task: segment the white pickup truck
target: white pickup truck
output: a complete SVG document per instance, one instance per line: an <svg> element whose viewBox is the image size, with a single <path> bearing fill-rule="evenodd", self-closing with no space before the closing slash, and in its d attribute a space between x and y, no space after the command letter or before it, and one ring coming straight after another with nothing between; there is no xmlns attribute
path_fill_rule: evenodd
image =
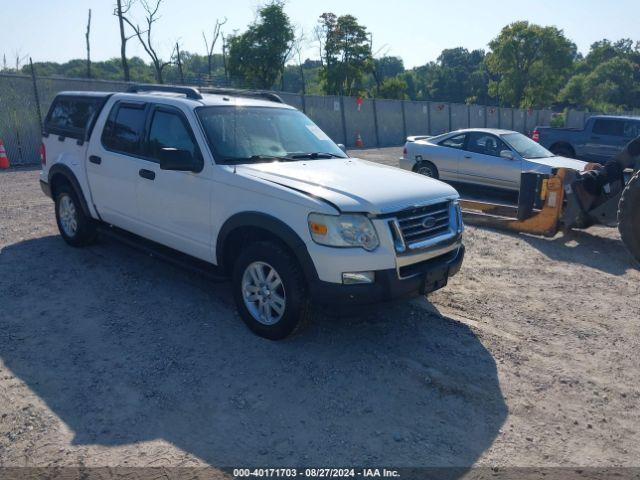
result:
<svg viewBox="0 0 640 480"><path fill-rule="evenodd" d="M441 182L391 167L351 158L303 113L287 105L272 93L217 90L205 94L193 88L132 86L127 93L61 92L54 100L45 121L41 151L42 167L40 180L43 191L55 201L56 220L62 237L69 245L82 246L92 243L101 229L122 230L209 263L231 279L238 310L249 328L260 336L278 340L292 333L309 316L311 304L363 304L428 293L442 287L460 268L464 254L462 240L463 224L455 189Z"/></svg>

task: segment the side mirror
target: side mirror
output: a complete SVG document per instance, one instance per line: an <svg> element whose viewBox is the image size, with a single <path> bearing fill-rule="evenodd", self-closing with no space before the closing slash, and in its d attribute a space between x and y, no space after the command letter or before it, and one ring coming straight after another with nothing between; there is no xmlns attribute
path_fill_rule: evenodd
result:
<svg viewBox="0 0 640 480"><path fill-rule="evenodd" d="M341 150L345 153L347 153L347 150L345 145L340 143L336 145L341 149L339 150Z"/></svg>
<svg viewBox="0 0 640 480"><path fill-rule="evenodd" d="M504 159L512 160L515 158L513 152L509 150L502 150L499 155L500 155L501 158L506 158Z"/></svg>
<svg viewBox="0 0 640 480"><path fill-rule="evenodd" d="M160 170L186 171L191 171L195 172L201 170L202 164L201 160L194 158L190 151L173 148L161 148L159 156L160 166Z"/></svg>

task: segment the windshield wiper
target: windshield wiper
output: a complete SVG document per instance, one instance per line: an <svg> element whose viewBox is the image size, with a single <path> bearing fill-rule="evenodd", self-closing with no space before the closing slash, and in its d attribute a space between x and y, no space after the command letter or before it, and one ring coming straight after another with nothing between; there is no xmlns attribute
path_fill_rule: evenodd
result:
<svg viewBox="0 0 640 480"><path fill-rule="evenodd" d="M333 158L346 158L339 155L326 152L311 152L313 153L293 154L289 158L296 159L301 159L306 158L310 159Z"/></svg>

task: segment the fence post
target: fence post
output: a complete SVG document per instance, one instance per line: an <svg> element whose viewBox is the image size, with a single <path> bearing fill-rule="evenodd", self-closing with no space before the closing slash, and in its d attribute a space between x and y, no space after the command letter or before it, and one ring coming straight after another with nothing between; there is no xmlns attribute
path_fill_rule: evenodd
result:
<svg viewBox="0 0 640 480"><path fill-rule="evenodd" d="M403 141L406 141L407 135L406 112L405 114L405 100L401 100L401 110L402 114L403 130Z"/></svg>
<svg viewBox="0 0 640 480"><path fill-rule="evenodd" d="M431 113L431 102L427 102L427 112L428 126L428 130L427 134L430 135L432 134L432 130Z"/></svg>
<svg viewBox="0 0 640 480"><path fill-rule="evenodd" d="M344 144L346 148L348 146L347 135L346 121L344 103L344 97L341 95L339 99L341 114L342 130L343 132Z"/></svg>
<svg viewBox="0 0 640 480"><path fill-rule="evenodd" d="M35 72L31 57L29 59L32 81L33 87L37 113L39 122L40 129L42 132L43 126L42 115L40 107L40 102L39 97L36 80Z"/></svg>
<svg viewBox="0 0 640 480"><path fill-rule="evenodd" d="M306 96L303 94L301 94L301 99L302 110L306 115Z"/></svg>
<svg viewBox="0 0 640 480"><path fill-rule="evenodd" d="M447 104L448 108L448 130L449 132L452 131L452 112L451 103L449 103Z"/></svg>
<svg viewBox="0 0 640 480"><path fill-rule="evenodd" d="M471 128L471 109L470 105L467 105L467 128Z"/></svg>
<svg viewBox="0 0 640 480"><path fill-rule="evenodd" d="M374 127L376 142L376 148L379 148L380 146L379 138L378 123L377 108L376 104L376 100L375 96L372 100L373 111L374 119Z"/></svg>

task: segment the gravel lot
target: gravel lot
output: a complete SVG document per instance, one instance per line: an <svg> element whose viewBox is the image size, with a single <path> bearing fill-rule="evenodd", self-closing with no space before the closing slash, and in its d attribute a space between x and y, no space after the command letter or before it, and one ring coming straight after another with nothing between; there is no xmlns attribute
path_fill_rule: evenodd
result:
<svg viewBox="0 0 640 480"><path fill-rule="evenodd" d="M275 466L382 465L405 466L640 466L640 341L640 271L632 266L615 230L602 228L549 239L467 227L467 258L459 275L444 289L426 298L367 310L358 317L341 318L318 313L311 327L290 340L274 343L252 336L236 315L227 283L217 284L107 239L85 250L67 247L56 232L52 202L41 194L35 169L0 171L0 466ZM399 148L357 152L374 160L396 163Z"/></svg>

